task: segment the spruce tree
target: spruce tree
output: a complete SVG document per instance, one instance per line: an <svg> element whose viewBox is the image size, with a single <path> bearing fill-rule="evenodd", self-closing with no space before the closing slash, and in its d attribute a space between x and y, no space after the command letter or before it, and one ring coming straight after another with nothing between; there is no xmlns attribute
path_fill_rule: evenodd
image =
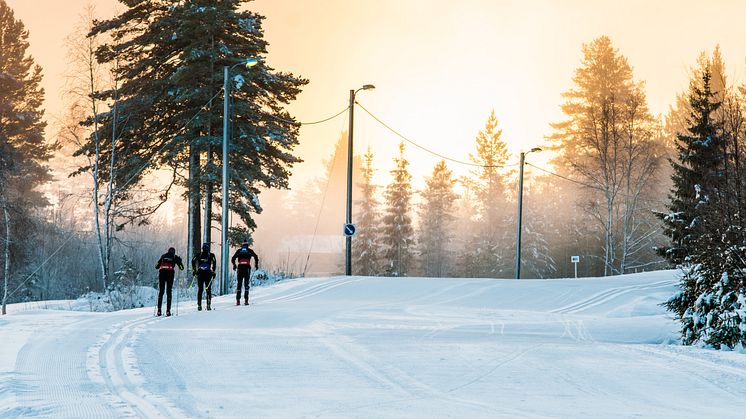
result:
<svg viewBox="0 0 746 419"><path fill-rule="evenodd" d="M552 229L552 218L560 215L553 212L547 213L542 206L541 197L547 191L540 186L527 182L528 187L524 190L523 207L524 214L522 220L522 270L527 278L545 278L553 276L557 271L556 263L552 255L552 250L547 239ZM548 195L554 196L554 188ZM568 221L563 218L563 222Z"/></svg>
<svg viewBox="0 0 746 419"><path fill-rule="evenodd" d="M673 312L681 322L682 341L687 344L703 341L718 347L723 343L731 345L738 341L738 332L734 332L732 315L735 314L733 304L738 302L738 288L743 295L742 270L728 272L728 254L734 257L727 232L729 228L723 209L726 203L725 188L725 145L721 125L712 117L721 104L714 100L711 88L711 72L709 66L704 66L701 75L701 88L694 83L690 86L689 100L691 111L687 133L678 135L679 160L672 163L674 171L674 188L670 196L669 214L662 217L667 235L671 238L673 244L662 252L673 264L687 264L688 268L682 277L679 292L666 303L668 309ZM736 331L740 321L735 324Z"/></svg>
<svg viewBox="0 0 746 419"><path fill-rule="evenodd" d="M373 276L382 274L380 261L381 257L381 249L379 203L376 194L377 187L373 182L373 156L370 146L365 155L362 170L362 180L358 185L360 192L360 198L357 202L357 213L356 218L357 232L352 242L353 268L355 275Z"/></svg>
<svg viewBox="0 0 746 419"><path fill-rule="evenodd" d="M3 312L7 298L18 298L18 294L8 295L8 287L13 285L12 278L14 273L23 271L22 266L29 266L26 262L31 256L33 249L23 245L31 241L25 239L33 236L40 222L34 215L34 210L47 204L47 200L36 188L51 179L47 165L55 146L45 142L42 103L45 93L40 86L42 70L27 53L29 33L4 0L0 0L0 221L0 250L0 270L4 290L2 294Z"/></svg>
<svg viewBox="0 0 746 419"><path fill-rule="evenodd" d="M385 269L388 275L395 276L408 276L412 268L414 245L414 233L411 216L413 195L411 182L412 177L408 170L409 163L404 157L404 143L399 144L399 156L394 158L395 168L391 171L392 181L387 187L384 195L386 205L382 225L382 240L385 247L384 258Z"/></svg>
<svg viewBox="0 0 746 419"><path fill-rule="evenodd" d="M426 178L426 187L421 193L422 201L419 206L419 238L418 243L423 272L424 276L433 277L450 276L453 271L454 253L452 240L454 235L452 228L455 218L455 207L458 196L453 190L456 182L443 159L434 167L431 177Z"/></svg>
<svg viewBox="0 0 746 419"><path fill-rule="evenodd" d="M498 122L493 110L486 123L485 129L478 133L476 140L476 154L470 155L470 160L480 168L471 172L473 177L467 180L475 198L478 222L472 230L472 236L467 239L464 258L471 266L472 276L485 277L503 277L511 266L511 251L505 244L514 240L507 240L509 232L507 211L508 207L505 179L506 173L505 168L509 155L505 141L501 138L502 130L497 128Z"/></svg>
<svg viewBox="0 0 746 419"><path fill-rule="evenodd" d="M688 262L693 242L697 240L702 232L700 213L712 197L712 189L717 186L717 177L721 175L720 166L722 162L722 140L718 126L712 115L719 107L721 103L713 101L710 83L711 75L709 67L704 67L701 74L702 87L692 84L689 95L690 110L688 133L677 134L678 161L670 161L673 168L673 189L670 195L669 213L659 215L664 225L664 233L671 238L670 246L658 248L659 255L666 257L673 265L680 265Z"/></svg>
<svg viewBox="0 0 746 419"><path fill-rule="evenodd" d="M189 206L191 249L198 247L201 240L200 205L203 190L207 193L207 202L222 200L209 192L221 182L222 131L223 66L233 67L230 77L231 120L229 157L230 195L228 199L230 210L239 216L243 225L231 228L230 237L232 242L247 238L256 226L251 214L262 210L258 197L260 187L287 188L290 167L301 160L291 153L298 142L299 126L283 107L293 101L306 81L289 73L275 71L266 64L267 44L263 37L262 16L244 9L245 0L191 0L176 2L169 0L122 1L127 9L117 17L98 23L90 34L106 33L113 41L97 50L99 61L106 63L117 62L115 74L121 81L116 100L120 122L111 113L101 116L100 133L104 151L108 149L107 140L111 141L111 123L120 123L122 140L116 143L116 155L125 157L117 160L116 181L119 190L126 186L133 187L147 174L159 169L168 169L172 174L172 179L160 198L167 199L171 184L177 183L185 187ZM258 64L250 69L238 64L249 58L258 58ZM112 99L114 91L99 91L100 97ZM91 155L93 151L90 143L80 151ZM153 211L142 211L145 217Z"/></svg>

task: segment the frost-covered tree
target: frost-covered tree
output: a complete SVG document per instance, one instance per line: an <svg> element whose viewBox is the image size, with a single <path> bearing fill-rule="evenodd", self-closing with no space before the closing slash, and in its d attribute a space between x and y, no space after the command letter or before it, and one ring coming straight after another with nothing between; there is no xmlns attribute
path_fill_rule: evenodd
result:
<svg viewBox="0 0 746 419"><path fill-rule="evenodd" d="M523 230L522 235L521 271L523 276L530 278L545 278L553 276L557 271L556 263L552 255L552 250L549 245L548 238L555 223L567 222L567 219L552 218L561 217L559 211L551 212L552 203L542 199L543 195L556 197L557 189L553 189L549 192L548 185L537 182L526 182L526 188L524 189L522 226Z"/></svg>
<svg viewBox="0 0 746 419"><path fill-rule="evenodd" d="M640 253L648 251L653 244L648 239L655 236L657 227L648 209L643 206L645 199L656 195L656 176L664 154L662 141L658 141L658 125L648 110L642 83L633 81L632 69L627 60L613 47L609 38L603 36L583 46L582 66L576 70L573 80L576 86L562 95L567 101L561 106L567 120L552 125L556 132L552 135L557 153L554 163L560 172L586 185L583 207L602 242L604 275L624 273L647 261Z"/></svg>
<svg viewBox="0 0 746 419"><path fill-rule="evenodd" d="M471 276L486 277L499 277L508 275L508 270L511 270L515 240L509 236L514 224L509 223L508 205L506 178L508 174L505 169L509 155L505 141L501 138L502 130L498 128L498 122L493 110L486 123L485 129L479 132L476 139L476 154L470 154L471 161L478 167L465 182L473 193L476 205L477 222L470 231L473 235L467 238L461 260L470 264Z"/></svg>
<svg viewBox="0 0 746 419"><path fill-rule="evenodd" d="M414 253L414 232L411 214L413 193L411 183L412 177L408 170L409 163L404 157L404 143L399 144L399 156L394 158L395 168L391 171L392 179L384 194L385 202L385 207L381 230L382 240L385 248L383 258L387 274L393 276L407 276L413 267Z"/></svg>
<svg viewBox="0 0 746 419"><path fill-rule="evenodd" d="M459 195L454 191L455 179L443 159L436 164L430 177L425 178L426 185L421 194L422 201L419 205L419 215L418 248L424 276L433 277L450 276L454 269L454 250L452 241L454 233L452 229L455 218L455 206Z"/></svg>
<svg viewBox="0 0 746 419"><path fill-rule="evenodd" d="M10 297L18 298L18 294L10 296L9 287L16 285L13 280L14 275L24 272L23 266L32 266L28 261L33 255L24 237L32 237L40 221L35 219L34 209L47 205L47 200L36 188L51 178L47 164L55 145L45 142L42 102L45 94L40 86L42 70L27 53L29 33L21 21L16 19L13 12L4 1L0 0L0 221L0 246L2 250L0 268L3 286L2 301L2 313L5 314L5 304Z"/></svg>
<svg viewBox="0 0 746 419"><path fill-rule="evenodd" d="M276 71L266 64L267 43L264 39L262 25L263 17L244 8L245 0L189 0L176 2L169 0L122 1L126 8L119 16L97 23L90 36L105 33L112 41L98 48L97 55L101 63L118 62L114 75L122 81L117 93L117 108L127 119L121 141L116 142L116 154L123 157L116 161L115 186L124 194L142 182L145 175L159 169L170 171L171 179L161 192L161 202L167 198L173 184L180 184L187 189L190 251L198 248L203 235L200 217L203 191L210 211L212 202L221 200L211 189L221 181L221 147L223 130L222 91L224 66L235 66L230 76L231 102L231 145L229 150L230 210L238 215L242 225L231 228L230 237L233 242L248 237L256 226L251 214L261 212L258 187L287 188L290 167L301 160L291 153L298 142L298 125L284 107L293 100L307 81L288 73ZM110 139L113 114L101 115L99 128L104 160ZM248 58L258 58L258 64L250 69L238 64ZM98 92L100 98L111 99L114 93L111 89ZM90 143L80 151L88 155L94 154L94 145ZM142 214L145 218L155 208L145 208Z"/></svg>
<svg viewBox="0 0 746 419"><path fill-rule="evenodd" d="M376 193L378 188L373 182L374 169L373 164L373 154L369 146L365 155L362 170L362 181L357 184L360 190L360 197L357 201L357 208L356 219L357 232L352 242L353 268L355 275L373 276L382 274L381 261L381 255L382 245L381 241L379 205Z"/></svg>
<svg viewBox="0 0 746 419"><path fill-rule="evenodd" d="M746 278L746 240L742 210L736 190L742 190L741 156L737 144L744 141L743 135L725 129L720 110L722 103L713 92L711 87L712 67L706 64L702 66L699 79L691 82L689 100L691 110L687 132L678 135L679 161L672 162L674 173L669 213L662 217L672 244L662 252L672 263L688 265L680 283L680 291L667 302L667 307L680 320L682 340L686 344L702 342L718 347L746 343L746 302L744 298L744 286ZM736 139L729 139L729 135L735 135Z"/></svg>
<svg viewBox="0 0 746 419"><path fill-rule="evenodd" d="M709 67L705 67L701 73L702 87L692 84L689 95L691 113L688 119L690 123L686 133L677 134L678 159L671 162L673 167L673 189L670 195L669 213L658 215L663 219L665 234L671 238L671 245L657 249L665 257L675 266L687 262L693 242L697 240L701 231L699 212L712 197L712 189L717 187L717 182L722 173L723 158L722 153L723 141L720 128L712 115L721 105L713 100L710 84L711 75Z"/></svg>

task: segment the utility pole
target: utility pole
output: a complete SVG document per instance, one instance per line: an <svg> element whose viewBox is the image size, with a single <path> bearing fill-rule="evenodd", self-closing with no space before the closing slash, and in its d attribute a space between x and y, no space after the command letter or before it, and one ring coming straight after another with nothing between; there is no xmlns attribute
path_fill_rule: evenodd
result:
<svg viewBox="0 0 746 419"><path fill-rule="evenodd" d="M353 152L354 106L356 93L361 90L370 90L375 88L375 85L367 84L356 90L350 90L349 105L349 120L348 143L347 181L346 215L344 228L346 245L345 250L345 275L348 276L352 275L352 234L347 234L347 229L352 223L352 188ZM354 234L354 226L352 232Z"/></svg>
<svg viewBox="0 0 746 419"><path fill-rule="evenodd" d="M515 271L516 279L520 279L521 273L521 244L522 222L522 206L523 184L523 178L525 157L527 153L541 151L541 148L533 148L527 152L520 152L519 175L518 207L517 229L516 252L516 258Z"/></svg>
<svg viewBox="0 0 746 419"><path fill-rule="evenodd" d="M346 213L345 224L348 225L352 223L352 178L353 156L354 105L355 97L355 91L350 89L349 104L349 116L348 139L347 179L347 190ZM345 275L348 276L352 275L352 235L345 235L345 262Z"/></svg>

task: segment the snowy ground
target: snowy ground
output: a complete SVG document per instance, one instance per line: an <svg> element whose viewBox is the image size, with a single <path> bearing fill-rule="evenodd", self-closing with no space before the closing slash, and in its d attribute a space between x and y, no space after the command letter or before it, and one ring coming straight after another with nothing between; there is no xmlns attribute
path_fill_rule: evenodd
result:
<svg viewBox="0 0 746 419"><path fill-rule="evenodd" d="M458 417L556 417L560 418L639 417L736 417L746 413L746 354L680 346L676 344L676 325L658 304L675 292L676 272L665 271L602 279L561 280L409 279L342 277L292 280L254 291L252 306L235 307L232 295L215 299L216 312L196 312L194 302L180 303L178 317L154 318L152 307L105 314L63 311L64 301L41 306L16 305L9 316L0 317L0 417L73 417L77 418L164 417Z"/></svg>

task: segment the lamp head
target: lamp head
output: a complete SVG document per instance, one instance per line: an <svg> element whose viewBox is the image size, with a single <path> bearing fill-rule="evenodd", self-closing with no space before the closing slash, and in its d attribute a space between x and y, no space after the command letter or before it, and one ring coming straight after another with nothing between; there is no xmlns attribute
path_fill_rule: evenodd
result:
<svg viewBox="0 0 746 419"><path fill-rule="evenodd" d="M371 90L375 89L375 86L371 84L366 84L362 86L362 90Z"/></svg>
<svg viewBox="0 0 746 419"><path fill-rule="evenodd" d="M535 147L528 151L531 152L538 152L542 151L542 149L538 147Z"/></svg>
<svg viewBox="0 0 746 419"><path fill-rule="evenodd" d="M252 57L253 58L248 58L244 60L244 65L248 68L252 67L258 64L258 60L257 59Z"/></svg>

